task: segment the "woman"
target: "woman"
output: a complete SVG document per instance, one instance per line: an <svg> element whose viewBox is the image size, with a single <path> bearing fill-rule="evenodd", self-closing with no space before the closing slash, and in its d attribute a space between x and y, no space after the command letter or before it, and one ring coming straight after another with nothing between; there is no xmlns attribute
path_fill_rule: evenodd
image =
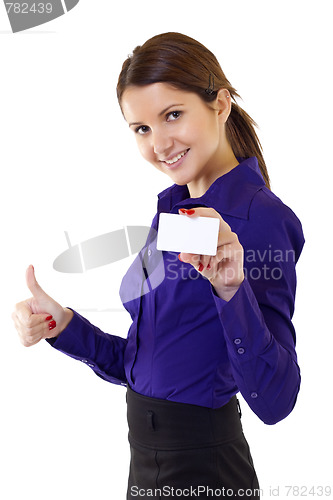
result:
<svg viewBox="0 0 333 500"><path fill-rule="evenodd" d="M254 121L234 102L238 95L226 78L215 56L196 40L178 33L164 33L149 40L126 59L118 80L117 95L122 112L137 141L140 152L146 160L172 180L173 185L158 195L157 211L146 243L124 277L120 289L121 298L133 321L126 339L104 333L73 310L62 307L45 294L36 281L32 265L27 269L27 283L33 297L16 305L13 318L24 346L32 345L44 338L57 349L88 364L98 376L110 382L127 385L128 422L131 459L127 498L160 498L178 490L177 496L209 498L233 495L237 497L259 498L258 482L248 445L243 434L236 395L239 390L251 408L264 423L273 424L285 418L293 409L299 389L300 376L295 349L295 333L291 320L294 309L296 281L295 267L304 243L301 225L295 214L270 191L269 180L259 141L254 130ZM212 217L220 219L217 256L157 251L155 246L160 214L164 212L190 217Z"/></svg>

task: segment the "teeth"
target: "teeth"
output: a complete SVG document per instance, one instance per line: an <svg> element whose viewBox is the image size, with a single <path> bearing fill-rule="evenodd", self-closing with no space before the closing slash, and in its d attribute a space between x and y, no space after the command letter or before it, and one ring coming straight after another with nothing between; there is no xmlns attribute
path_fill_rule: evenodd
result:
<svg viewBox="0 0 333 500"><path fill-rule="evenodd" d="M170 160L166 161L165 162L170 165L176 162L177 161L187 153L187 150L179 154Z"/></svg>

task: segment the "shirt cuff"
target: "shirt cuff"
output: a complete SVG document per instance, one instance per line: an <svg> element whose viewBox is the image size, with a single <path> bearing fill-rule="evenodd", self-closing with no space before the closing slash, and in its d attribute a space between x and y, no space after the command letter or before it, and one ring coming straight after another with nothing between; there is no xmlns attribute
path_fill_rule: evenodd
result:
<svg viewBox="0 0 333 500"><path fill-rule="evenodd" d="M262 354L272 341L272 337L267 327L262 313L250 284L246 278L245 278L236 293L228 302L220 298L212 286L212 293L223 329L228 348L228 354L239 361L245 361Z"/></svg>
<svg viewBox="0 0 333 500"><path fill-rule="evenodd" d="M57 337L46 340L52 347L75 359L84 363L92 369L98 376L107 381L112 383L126 385L126 376L124 370L124 352L126 345L126 339L105 333L93 325L85 318L69 307L73 311L74 315L68 325Z"/></svg>
<svg viewBox="0 0 333 500"><path fill-rule="evenodd" d="M68 309L72 310L74 314L71 320L65 329L60 333L58 337L47 339L46 340L52 347L76 359L83 361L82 357L90 356L91 348L90 335L91 329L93 326L88 320L71 308L67 307Z"/></svg>

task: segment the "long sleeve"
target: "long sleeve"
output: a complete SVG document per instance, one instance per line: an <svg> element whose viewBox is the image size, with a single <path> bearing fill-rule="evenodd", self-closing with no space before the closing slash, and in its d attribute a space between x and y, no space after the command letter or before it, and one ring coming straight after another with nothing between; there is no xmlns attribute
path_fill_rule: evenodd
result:
<svg viewBox="0 0 333 500"><path fill-rule="evenodd" d="M87 319L83 317L74 310L74 315L68 326L63 330L59 336L53 339L47 339L48 343L56 349L77 360L81 361L91 368L98 376L107 381L116 384L126 385L126 379L124 367L124 352L128 341L124 338L102 332L99 328L91 324Z"/></svg>
<svg viewBox="0 0 333 500"><path fill-rule="evenodd" d="M187 186L175 184L158 195L157 211L146 244L128 270L121 283L120 297L133 322L125 339L104 333L75 312L72 321L56 340L50 342L55 348L91 367L99 377L117 384L129 384L132 389L144 395L179 402L217 408L227 403L239 390L253 411L267 424L274 424L287 416L294 406L300 386L300 371L295 350L295 332L292 322L295 301L296 283L295 266L304 245L304 238L300 221L292 211L265 186L256 157L241 160L237 167L218 178L201 198L190 198ZM245 251L244 268L246 278L229 303L218 297L212 285L189 264L180 262L176 252L157 251L156 236L159 213L178 213L179 207L194 208L199 206L214 207L237 235Z"/></svg>
<svg viewBox="0 0 333 500"><path fill-rule="evenodd" d="M300 371L295 350L295 331L291 321L294 310L296 283L295 266L304 243L304 239L300 223L291 210L280 204L267 204L266 209L258 200L254 200L247 229L240 238L245 250L244 270L246 278L233 298L228 303L220 298L212 286L212 291L222 326L234 378L241 393L251 408L265 424L274 424L287 416L293 410L300 387Z"/></svg>
<svg viewBox="0 0 333 500"><path fill-rule="evenodd" d="M216 302L222 324L234 378L241 393L251 408L265 424L274 424L286 417L294 407L300 384L300 372L297 362L295 351L284 346L280 338L292 334L287 321L275 310L267 310L266 315L274 325L270 331L265 321L265 317L260 308L249 283L246 278L235 296L227 303L214 294L214 298ZM273 335L277 330L280 335L279 340Z"/></svg>

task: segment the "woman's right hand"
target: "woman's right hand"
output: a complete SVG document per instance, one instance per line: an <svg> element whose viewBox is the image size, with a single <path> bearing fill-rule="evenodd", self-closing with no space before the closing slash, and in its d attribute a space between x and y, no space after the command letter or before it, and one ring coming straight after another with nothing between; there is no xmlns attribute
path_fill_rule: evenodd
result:
<svg viewBox="0 0 333 500"><path fill-rule="evenodd" d="M27 285L33 297L16 304L12 317L22 343L26 347L33 345L44 339L57 337L66 327L73 317L73 311L63 307L44 292L37 282L35 276L33 266L29 266L26 272L26 279Z"/></svg>

